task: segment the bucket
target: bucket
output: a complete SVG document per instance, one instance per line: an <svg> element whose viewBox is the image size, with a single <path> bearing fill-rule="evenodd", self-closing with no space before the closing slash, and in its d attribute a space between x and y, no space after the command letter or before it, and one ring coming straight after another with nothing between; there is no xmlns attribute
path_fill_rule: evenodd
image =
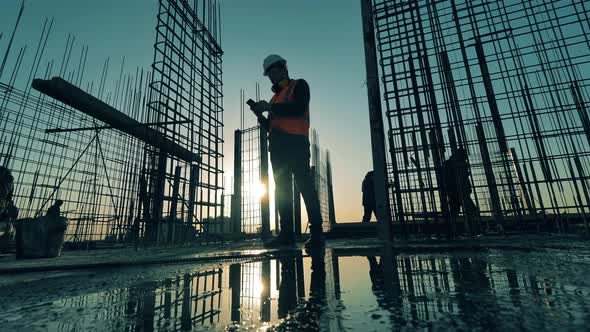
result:
<svg viewBox="0 0 590 332"><path fill-rule="evenodd" d="M68 223L68 219L64 217L43 216L36 218L26 218L17 220L16 225L16 254L17 258L50 258L60 256Z"/></svg>

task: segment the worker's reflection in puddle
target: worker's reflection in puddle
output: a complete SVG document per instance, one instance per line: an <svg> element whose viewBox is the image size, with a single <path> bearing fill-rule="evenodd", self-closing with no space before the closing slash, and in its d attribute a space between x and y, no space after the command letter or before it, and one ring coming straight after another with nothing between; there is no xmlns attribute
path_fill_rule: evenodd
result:
<svg viewBox="0 0 590 332"><path fill-rule="evenodd" d="M393 318L391 322L394 327L398 328L405 325L405 321L402 313L403 307L402 291L397 266L397 259L391 250L384 246L382 257L370 256L366 256L369 263L369 274L371 282L371 289L376 298L380 308L390 311L393 315L391 317Z"/></svg>
<svg viewBox="0 0 590 332"><path fill-rule="evenodd" d="M293 330L302 331L316 331L320 329L322 320L321 318L326 306L326 282L325 259L325 248L317 249L311 252L311 269L310 292L307 301L301 296L297 305L295 278L295 257L281 259L281 283L279 287L279 318L285 319L282 323L270 329L272 331Z"/></svg>

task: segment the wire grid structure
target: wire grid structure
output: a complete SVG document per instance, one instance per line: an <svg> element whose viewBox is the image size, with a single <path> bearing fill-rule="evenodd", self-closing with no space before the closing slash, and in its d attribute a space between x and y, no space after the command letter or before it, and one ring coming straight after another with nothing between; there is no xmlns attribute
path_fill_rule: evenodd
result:
<svg viewBox="0 0 590 332"><path fill-rule="evenodd" d="M42 214L57 199L63 200L62 213L71 220L66 233L66 241L87 241L111 239L130 239L131 235L129 231L137 196L137 176L132 172L140 167L142 143L116 131L102 129L48 133L44 130L55 128L83 128L94 127L98 124L90 117L30 89L31 79L40 75L44 77L60 76L92 93L117 108L124 109L126 114L134 118L140 118L144 111L146 84L150 75L139 70L132 74L125 71L123 63L114 86L106 90L110 59L105 60L101 75L98 81L91 80L85 81L86 63L88 56L88 46L77 47L74 36L68 36L62 60L44 59L44 52L51 34L53 21L45 20L32 64L24 62L29 51L25 46L21 47L16 58L11 57L10 48L6 51L4 61L13 68L0 85L0 163L11 170L15 178L14 200L20 211L19 218L31 218ZM15 86L24 82L25 87L21 89Z"/></svg>
<svg viewBox="0 0 590 332"><path fill-rule="evenodd" d="M333 216L334 212L333 205L331 209L331 192L330 184L332 183L331 176L331 165L329 155L329 151L321 148L319 141L319 136L316 129L313 129L311 139L311 168L314 180L314 184L320 203L320 207L322 219L323 230L327 232L331 229L331 220L336 217Z"/></svg>
<svg viewBox="0 0 590 332"><path fill-rule="evenodd" d="M200 160L185 161L146 145L145 192L143 214L148 230L148 237L153 241L178 241L174 233L178 232L190 239L199 233L205 233L205 222L212 221L221 216L223 171L223 137L222 50L219 44L220 20L217 2L212 1L160 0L157 18L156 39L154 48L153 77L151 82L147 116L144 122L151 123L189 121L170 125L159 125L154 128L174 142L199 155ZM149 231L149 225L156 225L153 231Z"/></svg>
<svg viewBox="0 0 590 332"><path fill-rule="evenodd" d="M254 234L262 232L261 195L263 194L260 176L260 135L261 127L256 126L241 130L242 141L241 152L242 153L241 200L241 214L242 218L241 225L242 232L250 234Z"/></svg>
<svg viewBox="0 0 590 332"><path fill-rule="evenodd" d="M245 263L241 265L240 308L241 315L243 320L257 322L269 322L271 318L271 300L270 296L271 280L271 261L266 261Z"/></svg>
<svg viewBox="0 0 590 332"><path fill-rule="evenodd" d="M225 191L221 199L221 206L220 215L214 218L205 220L205 230L207 234L213 234L218 235L223 234L227 234L232 232L231 227L231 205L233 194L225 194Z"/></svg>
<svg viewBox="0 0 590 332"><path fill-rule="evenodd" d="M528 220L540 227L567 229L569 223L584 221L586 225L590 196L588 190L590 124L587 109L590 73L589 6L582 1L436 1L428 0L406 1L373 0L373 16L384 95L385 117L388 124L390 206L394 217L406 230L406 223L415 224L448 221L446 197L442 186L443 162L460 147L467 151L471 171L472 197L479 209L479 217L473 217L475 224L491 223L521 226ZM464 223L469 233L469 221Z"/></svg>
<svg viewBox="0 0 590 332"><path fill-rule="evenodd" d="M162 40L162 19L168 15L179 15L178 6L186 6L186 1L170 2L161 1L158 29L159 40L156 50L155 76L150 72L138 68L129 73L124 61L114 69L116 77L112 84L112 60L106 58L99 79L89 78L87 73L88 47L77 42L75 36L69 35L60 60L48 59L45 55L53 25L53 20L45 20L36 48L32 50L24 46L14 52L11 42L4 53L0 73L0 164L10 169L15 177L14 202L20 210L19 218L31 218L43 214L56 199L63 200L62 215L70 220L66 235L66 242L81 242L102 240L119 241L136 241L144 237L145 219L141 212L147 190L145 186L146 175L145 143L114 130L104 129L95 119L32 90L30 84L33 78L58 76L77 86L134 119L151 121L154 117L155 102L170 103L172 99L158 98L157 86L166 87L168 93L173 86L171 82L162 78L171 76L175 69L174 61L201 84L191 91L199 103L190 107L193 123L191 127L195 150L202 156L202 161L196 168L200 170L197 196L195 189L195 218L216 217L218 186L216 176L222 172L222 112L220 84L220 63L216 62L212 70L207 62L192 71L188 70L187 57L180 61L171 50L179 41ZM209 49L210 39L190 44L197 48L190 61L214 61L208 58L209 53L215 53L215 61L219 61L217 50ZM187 125L161 130L180 144L187 144ZM190 197L186 195L187 184L184 180L178 194L182 198L177 215L180 221L188 213L185 205ZM206 19L212 32L219 21L211 19L218 14L212 1L207 1ZM184 109L164 118L187 119L185 99L168 110ZM192 226L193 230L184 230L188 235L203 232L203 228ZM16 32L25 6L20 11L14 28ZM158 51L168 52L165 59L158 58ZM28 56L34 50L33 63L27 63ZM168 165L174 169L179 163L173 159ZM194 35L195 39L209 33L207 30ZM45 129L66 129L48 134ZM194 16L192 23L204 27ZM168 185L165 192L173 196ZM189 21L183 25L189 32Z"/></svg>
<svg viewBox="0 0 590 332"><path fill-rule="evenodd" d="M157 282L146 283L126 288L117 289L102 293L98 293L65 299L59 302L61 306L79 308L86 307L91 303L101 303L101 309L96 314L100 320L111 321L116 320L123 313L129 317L136 317L136 320L128 320L126 324L131 331L137 328L152 330L169 329L176 330L189 330L196 326L209 326L220 321L222 297L222 282L223 270L219 268L180 275L175 278L170 278ZM81 325L88 322L74 320L65 324L61 324L57 327L58 331L84 330L89 328Z"/></svg>
<svg viewBox="0 0 590 332"><path fill-rule="evenodd" d="M261 156L260 145L260 131L264 130L259 126L241 130L242 178L241 197L242 231L251 234L262 233L261 196L265 194L265 189L261 181L260 160ZM314 184L319 197L324 231L330 231L330 220L335 219L331 186L331 165L328 151L321 148L317 131L313 128L311 140L311 167ZM272 191L268 193L271 206L276 209L275 193ZM274 180L271 175L271 167L269 167L269 188L274 188ZM271 219L276 218L275 211L270 211Z"/></svg>

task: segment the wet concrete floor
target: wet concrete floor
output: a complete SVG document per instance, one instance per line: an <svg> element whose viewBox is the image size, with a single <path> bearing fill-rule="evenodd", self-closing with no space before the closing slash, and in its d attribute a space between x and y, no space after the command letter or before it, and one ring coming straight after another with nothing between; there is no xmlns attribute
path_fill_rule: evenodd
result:
<svg viewBox="0 0 590 332"><path fill-rule="evenodd" d="M430 330L527 330L532 331L555 330L586 330L590 323L590 249L582 247L569 249L460 251L434 254L423 253L368 256L366 251L327 249L310 257L298 250L285 251L263 259L162 266L138 266L126 268L41 272L0 276L0 331L182 331L237 330L348 331Z"/></svg>

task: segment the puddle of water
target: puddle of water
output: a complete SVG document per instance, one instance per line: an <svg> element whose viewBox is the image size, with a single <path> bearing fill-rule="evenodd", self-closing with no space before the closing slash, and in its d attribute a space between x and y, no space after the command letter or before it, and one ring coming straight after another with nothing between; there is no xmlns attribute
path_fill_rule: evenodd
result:
<svg viewBox="0 0 590 332"><path fill-rule="evenodd" d="M0 325L5 330L82 331L141 331L278 330L373 331L414 329L453 330L585 330L590 320L590 307L586 299L590 290L584 278L569 278L580 273L578 265L564 261L550 265L547 255L522 253L423 255L400 255L389 257L339 255L331 249L321 255L305 258L301 252L292 252L278 258L259 261L191 267L187 270L170 272L164 277L150 276L146 267L140 278L135 277L124 283L119 275L114 282L106 276L96 282L98 288L89 286L88 274L70 276L67 282L71 287L56 295L49 285L31 290L37 302L26 301L20 296L30 284L13 284L11 295L0 296L3 302L10 296L11 303L2 306Z"/></svg>

